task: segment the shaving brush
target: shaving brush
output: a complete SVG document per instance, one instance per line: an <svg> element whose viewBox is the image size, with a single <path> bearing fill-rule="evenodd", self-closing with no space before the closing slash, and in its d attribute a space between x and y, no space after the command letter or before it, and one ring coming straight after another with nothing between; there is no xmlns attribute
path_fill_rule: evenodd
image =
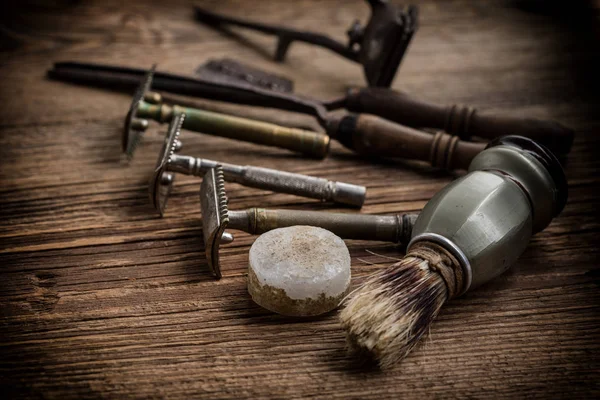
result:
<svg viewBox="0 0 600 400"><path fill-rule="evenodd" d="M351 350L378 363L383 368L389 367L406 356L425 333L445 302L479 286L507 270L524 251L531 236L545 228L564 208L567 198L567 183L562 167L554 155L544 147L529 139L517 136L507 136L494 141L471 161L467 174L451 183L435 195L426 205L415 222L406 255L401 261L372 275L345 300L340 316L341 322L347 333L347 341Z"/></svg>

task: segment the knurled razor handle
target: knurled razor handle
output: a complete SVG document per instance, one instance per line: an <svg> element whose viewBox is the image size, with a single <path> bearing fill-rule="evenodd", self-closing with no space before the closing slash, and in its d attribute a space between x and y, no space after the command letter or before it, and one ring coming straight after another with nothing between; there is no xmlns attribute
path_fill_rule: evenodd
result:
<svg viewBox="0 0 600 400"><path fill-rule="evenodd" d="M260 234L278 228L299 225L304 225L320 227L330 231L344 239L353 239L379 241L407 244L411 239L412 227L418 214L407 214L388 216L342 213L335 213L312 211L263 209L257 208L251 208L243 211L229 211L229 223L228 228L241 230L253 234Z"/></svg>
<svg viewBox="0 0 600 400"><path fill-rule="evenodd" d="M462 169L466 170L474 157L485 148L486 144L462 141L456 136L452 136L440 131L434 135L389 121L369 114L349 114L340 118L331 118L327 127L328 134L339 141L345 146L361 154L376 157L395 157L429 162L432 166L449 170Z"/></svg>
<svg viewBox="0 0 600 400"><path fill-rule="evenodd" d="M218 165L222 166L224 177L226 181L238 183L242 185L277 192L290 194L348 205L359 208L363 205L366 194L366 188L362 186L328 180L306 175L259 167L249 166L243 166L184 156L175 154L171 156L170 170L202 177L210 168L214 168Z"/></svg>
<svg viewBox="0 0 600 400"><path fill-rule="evenodd" d="M418 99L403 93L381 88L362 88L350 90L346 98L346 108L350 111L377 115L401 124L413 127L425 127L444 130L465 140L469 139L473 136L490 139L510 134L528 137L547 146L556 154L566 155L570 151L574 136L574 131L554 121L529 118L521 118L495 114L485 111L480 111L472 107L461 105L442 106Z"/></svg>
<svg viewBox="0 0 600 400"><path fill-rule="evenodd" d="M245 167L243 173L238 175L228 175L226 166L224 164L225 179L247 186L268 190L296 195L304 197L312 198L344 204L360 208L364 202L366 191L366 187L338 182L331 181L321 178L258 167L249 166Z"/></svg>
<svg viewBox="0 0 600 400"><path fill-rule="evenodd" d="M188 130L275 147L283 148L321 159L327 155L329 150L329 137L324 134L312 131L287 127L265 122L214 112L174 105L172 107L165 104L152 104L145 102L141 102L138 109L138 118L150 118L162 122L169 122L174 114L179 113L187 114L182 127Z"/></svg>

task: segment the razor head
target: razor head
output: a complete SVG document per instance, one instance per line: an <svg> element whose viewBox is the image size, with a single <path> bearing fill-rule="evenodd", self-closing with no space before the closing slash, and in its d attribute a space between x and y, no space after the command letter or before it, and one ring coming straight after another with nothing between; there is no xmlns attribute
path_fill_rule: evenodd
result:
<svg viewBox="0 0 600 400"><path fill-rule="evenodd" d="M137 115L139 105L151 87L156 64L154 64L146 73L135 93L130 107L125 120L124 129L122 135L122 150L130 160L131 159L136 148L140 142L144 132L148 125L147 120L141 120L136 117Z"/></svg>
<svg viewBox="0 0 600 400"><path fill-rule="evenodd" d="M159 154L156 166L149 185L149 193L152 205L162 217L167 204L168 197L171 191L175 178L175 173L168 170L168 166L174 153L181 147L181 143L178 138L180 134L182 125L185 118L185 114L176 114L170 122L167 133L164 140L163 146Z"/></svg>
<svg viewBox="0 0 600 400"><path fill-rule="evenodd" d="M372 10L371 18L365 28L359 53L359 61L363 65L365 76L369 86L384 87L390 86L413 35L417 28L418 10L416 6L410 6L405 10L381 0L369 0Z"/></svg>
<svg viewBox="0 0 600 400"><path fill-rule="evenodd" d="M210 269L217 279L222 278L219 259L219 249L226 228L229 223L229 219L226 194L224 185L225 181L222 167L219 165L207 171L203 179L200 190L200 197L202 217L203 236L206 255ZM225 240L230 241L230 236L225 234Z"/></svg>

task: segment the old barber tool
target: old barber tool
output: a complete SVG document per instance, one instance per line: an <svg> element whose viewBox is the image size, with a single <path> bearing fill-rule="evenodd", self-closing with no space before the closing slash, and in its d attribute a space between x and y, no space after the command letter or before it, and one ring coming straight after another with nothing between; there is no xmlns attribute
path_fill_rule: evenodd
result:
<svg viewBox="0 0 600 400"><path fill-rule="evenodd" d="M196 19L201 22L214 27L229 25L252 29L263 33L277 36L278 42L275 58L276 61L283 61L291 43L295 41L305 42L326 48L342 56L363 66L365 76L369 86L389 87L394 77L406 50L417 27L417 10L416 6L409 6L405 11L383 0L368 0L371 10L371 18L365 27L361 26L356 20L347 32L349 40L347 45L336 41L325 35L309 32L295 30L281 26L274 26L221 15L209 11L199 7L195 7Z"/></svg>
<svg viewBox="0 0 600 400"><path fill-rule="evenodd" d="M213 81L217 82L221 81L238 83L250 85L270 90L284 92L293 92L293 81L285 77L268 72L266 72L234 60L227 58L215 59L209 60L200 66L195 71L195 75L204 80Z"/></svg>
<svg viewBox="0 0 600 400"><path fill-rule="evenodd" d="M393 123L375 116L364 114L359 115L349 114L342 117L328 116L326 121L327 135L300 129L283 127L273 124L191 108L162 104L159 93L149 92L153 70L150 70L134 97L131 107L126 119L123 143L124 151L131 157L147 124L142 122L148 118L161 122L168 122L177 114L187 114L182 127L190 130L290 149L321 158L328 153L330 137L336 139L345 146L361 154L380 157L398 157L429 162L433 166L450 170L457 169L466 169L474 156L485 148L485 144L460 141L458 137L439 132L435 135Z"/></svg>
<svg viewBox="0 0 600 400"><path fill-rule="evenodd" d="M349 347L362 357L378 361L382 367L389 367L406 356L425 333L446 302L493 279L510 268L524 251L532 235L545 229L566 205L568 188L565 175L557 159L544 147L526 138L510 136L493 142L471 162L468 174L454 181L437 193L424 207L414 225L406 256L392 266L378 270L365 283L349 296L340 317L347 334Z"/></svg>
<svg viewBox="0 0 600 400"><path fill-rule="evenodd" d="M360 88L349 90L344 97L324 104L328 109L342 107L354 112L361 113L374 114L389 120L413 127L423 127L443 130L464 140L470 139L474 136L487 139L492 139L509 134L522 136L530 138L546 146L557 155L565 155L569 153L574 139L574 131L554 121L530 118L516 117L494 113L465 105L441 105L429 102L416 98L405 93L383 88Z"/></svg>
<svg viewBox="0 0 600 400"><path fill-rule="evenodd" d="M546 146L558 156L563 156L569 153L574 137L574 131L553 121L499 115L466 106L452 105L445 106L423 101L403 93L383 88L366 88L350 90L346 95L340 98L324 102L287 93L269 90L228 80L206 80L160 72L156 72L152 84L152 89L233 103L273 108L302 113L314 116L325 130L332 132L338 124L328 111L344 108L355 113L373 114L366 117L374 124L378 121L371 115L377 115L389 120L414 128L423 127L446 130L465 140L474 136L490 139L509 133L529 137ZM139 69L81 63L65 62L56 64L48 73L51 78L90 85L131 90L138 85L146 70ZM361 114L356 114L355 118L360 118Z"/></svg>
<svg viewBox="0 0 600 400"><path fill-rule="evenodd" d="M328 230L344 239L356 239L405 243L411 236L412 224L416 218L416 214L408 214L389 216L321 212L293 210L273 210L252 208L241 211L228 211L227 198L224 187L225 181L225 173L221 165L207 171L202 182L200 192L204 244L209 266L216 277L220 279L219 249L222 241L229 242L233 240L233 236L225 232L225 228L240 230L253 234L260 234L278 228L299 225L317 226Z"/></svg>
<svg viewBox="0 0 600 400"><path fill-rule="evenodd" d="M175 105L171 106L163 103L160 94L150 91L154 71L154 67L148 71L134 97L129 111L126 118L123 136L123 151L131 158L148 124L148 118L162 123L170 122L174 115L183 113L187 115L182 128L198 132L287 149L298 152L317 158L323 158L327 155L329 148L329 137L321 133L300 129L285 127L269 123L208 111Z"/></svg>
<svg viewBox="0 0 600 400"><path fill-rule="evenodd" d="M175 179L175 173L180 173L202 177L209 170L221 165L226 180L247 186L267 190L334 202L360 208L364 202L366 191L365 187L346 183L329 181L325 179L260 167L235 165L206 159L192 157L178 154L181 147L181 142L179 138L181 128L185 120L185 114L176 114L171 121L154 173L150 181L149 192L152 203L156 210L163 215L171 189Z"/></svg>

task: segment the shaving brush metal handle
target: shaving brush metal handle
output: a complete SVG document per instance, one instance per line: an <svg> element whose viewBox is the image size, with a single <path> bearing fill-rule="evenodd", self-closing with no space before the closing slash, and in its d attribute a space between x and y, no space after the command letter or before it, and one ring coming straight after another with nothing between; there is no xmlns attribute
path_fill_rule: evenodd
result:
<svg viewBox="0 0 600 400"><path fill-rule="evenodd" d="M344 239L352 239L382 241L397 243L407 243L411 236L412 226L416 218L416 214L406 214L390 216L383 216L359 214L331 213L325 212L290 210L272 210L255 208L242 211L229 211L229 223L228 228L241 230L253 234L261 234L273 229L298 225L304 225L320 227L330 231Z"/></svg>
<svg viewBox="0 0 600 400"><path fill-rule="evenodd" d="M564 207L567 197L567 185L564 173L556 158L545 148L529 139L512 136L496 141L474 158L469 168L469 173L453 182L436 194L426 205L416 220L409 249L417 243L425 241L439 244L455 256L460 262L463 270L464 284L458 294L485 283L508 269L524 251L532 234L543 230Z"/></svg>
<svg viewBox="0 0 600 400"><path fill-rule="evenodd" d="M546 149L527 138L512 136L492 142L488 148L475 157L470 166L468 174L445 187L428 202L417 218L406 254L400 261L369 276L346 300L340 315L340 321L345 330L349 347L359 355L378 362L383 369L389 367L406 356L426 333L446 301L490 280L508 268L524 250L532 234L545 228L566 204L567 188L564 173L556 158Z"/></svg>
<svg viewBox="0 0 600 400"><path fill-rule="evenodd" d="M442 129L451 134L458 136L462 139L467 140L474 136L491 139L510 133L531 138L546 146L556 154L568 154L571 148L574 136L574 131L554 121L528 118L522 118L499 115L484 111L480 111L472 107L460 105L439 105L421 100L403 93L383 88L362 88L350 90L346 98L346 108L351 111L378 115L392 121L413 127L427 127L437 129Z"/></svg>
<svg viewBox="0 0 600 400"><path fill-rule="evenodd" d="M435 135L395 123L373 115L363 114L357 115L349 114L342 117L331 117L328 122L327 129L328 134L348 148L364 155L380 157L395 157L429 162L432 166L449 170L462 169L467 169L472 159L485 148L486 144L461 141L458 137L439 132Z"/></svg>
<svg viewBox="0 0 600 400"><path fill-rule="evenodd" d="M175 113L183 113L187 116L182 127L187 130L270 146L282 148L297 152L316 158L323 159L329 152L329 137L321 133L301 129L286 127L274 124L230 115L216 112L208 111L175 105L171 106L164 104L153 104L143 101L138 105L137 117L154 119L159 122L169 122Z"/></svg>

